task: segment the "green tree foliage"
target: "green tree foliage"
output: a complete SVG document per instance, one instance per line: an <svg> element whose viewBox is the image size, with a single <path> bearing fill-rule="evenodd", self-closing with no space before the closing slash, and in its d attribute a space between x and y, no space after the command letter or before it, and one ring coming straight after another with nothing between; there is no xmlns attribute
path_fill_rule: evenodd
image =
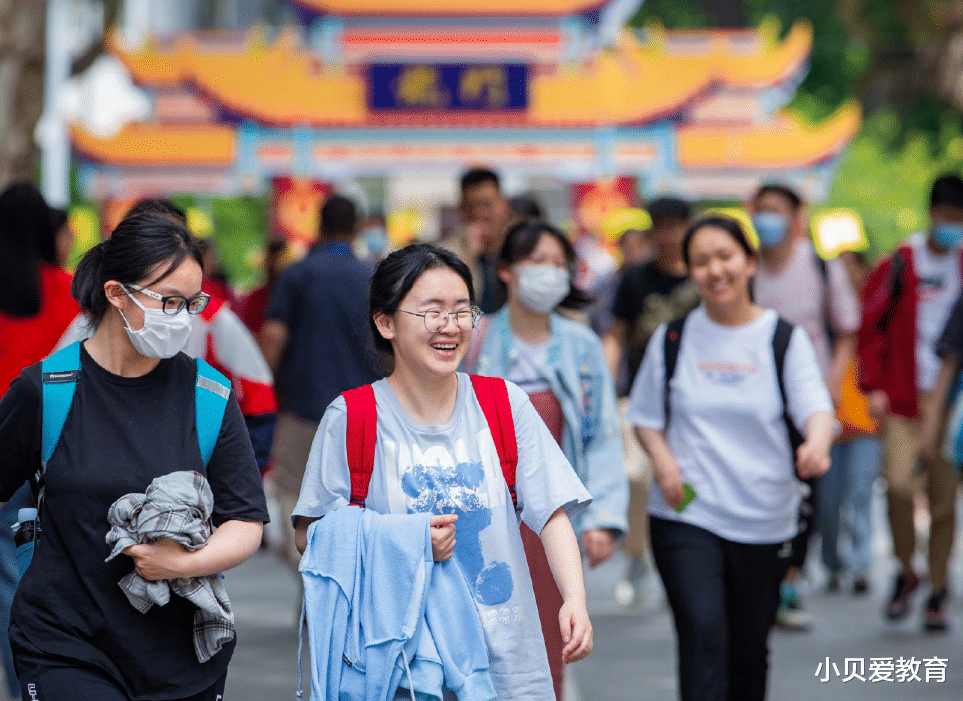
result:
<svg viewBox="0 0 963 701"><path fill-rule="evenodd" d="M835 112L846 100L859 99L866 115L864 126L842 159L825 205L851 207L863 217L875 255L891 250L900 239L927 226L927 201L932 180L941 173L963 171L963 123L959 110L948 104L932 81L926 57L934 36L945 36L954 29L952 10L961 0L796 0L790 3L775 0L731 0L740 4L749 26L756 26L767 18L777 18L784 32L797 21L808 20L814 27L814 43L809 72L789 107L811 122L816 122ZM655 22L671 29L720 26L708 0L646 0L631 23L639 27Z"/></svg>
<svg viewBox="0 0 963 701"><path fill-rule="evenodd" d="M261 282L262 271L253 266L253 262L260 259L259 253L263 248L267 238L268 216L268 203L266 197L200 199L185 196L172 198L183 209L197 208L209 216L213 223L213 231L211 235L221 263L232 285L244 288L251 288Z"/></svg>

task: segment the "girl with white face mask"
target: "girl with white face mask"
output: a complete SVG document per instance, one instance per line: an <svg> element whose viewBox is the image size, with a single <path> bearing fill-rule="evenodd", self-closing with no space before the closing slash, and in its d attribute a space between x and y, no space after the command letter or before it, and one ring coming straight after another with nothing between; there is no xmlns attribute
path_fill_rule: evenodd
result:
<svg viewBox="0 0 963 701"><path fill-rule="evenodd" d="M530 221L517 224L508 230L499 258L499 279L507 293L507 304L493 316L483 317L465 362L468 372L504 377L523 388L595 501L572 522L590 566L595 566L611 556L615 540L625 532L627 525L628 485L622 465L622 446L619 431L611 429L618 424L615 390L598 337L585 325L558 315L557 309L579 310L592 300L573 285L576 255L564 233L544 222ZM522 529L544 631L554 630L560 596L551 576L541 544L532 532ZM561 698L563 673L561 646L546 632L547 650L557 698Z"/></svg>
<svg viewBox="0 0 963 701"><path fill-rule="evenodd" d="M213 700L222 696L234 642L220 640L206 662L192 643L196 607L181 596L144 614L132 605L119 583L134 571L149 582L216 575L243 562L258 549L267 512L260 476L241 412L229 387L199 374L195 361L181 352L190 333L192 317L203 310L210 298L201 292L202 260L194 240L181 222L165 214L145 213L126 217L107 240L87 252L77 269L70 287L94 334L71 350L78 370L43 374L40 363L24 369L0 403L0 500L5 500L41 469L41 401L49 384L67 376L75 385L58 443L43 468L43 495L40 504L41 535L12 605L10 636L21 682L41 699L94 698L115 700L157 698ZM185 510L206 502L214 529L203 547L191 551L169 537L137 543L112 558L105 537L113 526L107 515L125 495L145 494L153 483L174 473L193 482L197 494L168 495ZM201 386L228 398L210 455L202 458L194 399Z"/></svg>

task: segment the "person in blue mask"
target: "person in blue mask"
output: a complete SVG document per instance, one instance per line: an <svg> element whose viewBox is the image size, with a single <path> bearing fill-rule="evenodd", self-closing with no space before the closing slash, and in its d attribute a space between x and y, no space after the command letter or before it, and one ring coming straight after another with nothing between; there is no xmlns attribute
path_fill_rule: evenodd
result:
<svg viewBox="0 0 963 701"><path fill-rule="evenodd" d="M834 403L838 405L846 372L855 352L856 334L860 320L860 307L857 293L842 259L824 261L818 256L807 231L805 204L796 191L784 184L765 184L757 190L749 205L752 221L759 238L758 265L753 285L754 299L761 307L773 309L789 322L804 329L813 345L820 370ZM786 580L783 584L777 622L781 627L799 630L807 629L811 623L809 614L804 610L802 574L813 527L823 519L817 513L823 488L832 489L835 481L809 479L800 514L800 532L793 542L793 553ZM836 445L833 457L834 474L867 474L860 482L861 493L871 489L879 461L871 455L849 459L849 452ZM830 588L837 588L842 565L831 534L826 534L823 561L830 573ZM860 562L850 562L854 583L866 575ZM851 463L874 463L866 470L854 470ZM840 501L835 494L821 500L831 505Z"/></svg>
<svg viewBox="0 0 963 701"><path fill-rule="evenodd" d="M864 310L858 341L861 389L867 393L871 416L881 423L885 437L883 474L887 484L888 512L894 552L899 564L892 593L883 615L893 621L906 617L921 579L913 564L916 542L914 504L917 485L924 484L930 513L928 563L931 591L924 608L923 627L936 633L947 630L947 565L952 548L955 528L955 503L958 471L931 448L939 442L940 416L953 376L941 371L939 355L955 354L955 347L940 338L961 289L961 243L963 239L963 179L952 173L936 178L930 194L930 229L911 235L892 255L883 259L871 277L864 294Z"/></svg>

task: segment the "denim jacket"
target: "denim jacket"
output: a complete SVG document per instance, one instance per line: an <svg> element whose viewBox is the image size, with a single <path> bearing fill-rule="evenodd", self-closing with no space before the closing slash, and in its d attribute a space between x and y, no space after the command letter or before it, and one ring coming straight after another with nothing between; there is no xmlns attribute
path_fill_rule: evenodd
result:
<svg viewBox="0 0 963 701"><path fill-rule="evenodd" d="M623 468L623 449L614 386L599 339L587 326L552 313L550 317L551 342L547 364L540 370L561 406L564 419L562 450L593 499L588 508L572 521L576 533L594 529L613 529L617 537L627 531L628 483ZM473 365L466 370L476 374L504 377L517 354L506 305L498 312L486 318L485 334Z"/></svg>

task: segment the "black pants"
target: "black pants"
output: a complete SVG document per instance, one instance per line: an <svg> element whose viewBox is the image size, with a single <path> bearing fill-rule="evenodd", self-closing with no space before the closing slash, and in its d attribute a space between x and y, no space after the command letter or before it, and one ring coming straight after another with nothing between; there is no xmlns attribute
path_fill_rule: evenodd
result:
<svg viewBox="0 0 963 701"><path fill-rule="evenodd" d="M680 698L684 701L762 701L765 697L768 666L768 640L779 602L779 585L788 567L789 548L787 544L746 544L729 541L693 525L652 517L650 521L650 534L654 559L664 585L675 622L678 644Z"/></svg>
<svg viewBox="0 0 963 701"><path fill-rule="evenodd" d="M14 653L23 701L76 701L80 700L113 701L129 701L129 697L123 688L109 675L99 668L73 660L15 649ZM225 672L212 687L179 701L223 701L227 673ZM158 665L163 665L163 661L158 660Z"/></svg>
<svg viewBox="0 0 963 701"><path fill-rule="evenodd" d="M815 522L818 505L816 501L816 478L810 478L803 481L809 486L808 493L804 495L800 503L799 532L792 541L792 552L789 565L798 569L803 569L808 551L809 544Z"/></svg>

